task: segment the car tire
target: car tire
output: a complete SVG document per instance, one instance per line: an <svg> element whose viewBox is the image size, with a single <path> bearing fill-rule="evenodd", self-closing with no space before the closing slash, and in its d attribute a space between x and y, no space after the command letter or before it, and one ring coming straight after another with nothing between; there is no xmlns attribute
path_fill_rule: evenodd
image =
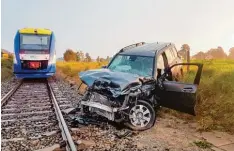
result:
<svg viewBox="0 0 234 151"><path fill-rule="evenodd" d="M154 125L156 118L156 114L154 108L147 102L143 100L138 100L137 104L135 105L130 106L129 110L128 111L128 122L126 124L129 128L133 130L140 131L146 130L150 128Z"/></svg>

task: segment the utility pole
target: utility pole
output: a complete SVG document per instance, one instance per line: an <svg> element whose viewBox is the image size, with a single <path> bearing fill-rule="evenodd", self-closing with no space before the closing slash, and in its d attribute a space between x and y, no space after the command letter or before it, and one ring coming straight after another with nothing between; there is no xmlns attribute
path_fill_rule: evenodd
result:
<svg viewBox="0 0 234 151"><path fill-rule="evenodd" d="M186 57L187 63L190 63L190 50L186 49ZM187 65L187 72L189 72L189 65Z"/></svg>

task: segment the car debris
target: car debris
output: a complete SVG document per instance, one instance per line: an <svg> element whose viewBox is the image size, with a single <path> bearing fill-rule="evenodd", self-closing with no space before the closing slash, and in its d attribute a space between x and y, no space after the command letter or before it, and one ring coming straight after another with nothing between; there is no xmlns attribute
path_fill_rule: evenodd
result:
<svg viewBox="0 0 234 151"><path fill-rule="evenodd" d="M88 115L94 113L106 118L111 121L122 123L134 130L145 130L150 128L154 125L156 118L156 111L159 106L163 106L193 115L195 115L194 108L197 88L199 84L203 65L198 63L180 63L177 57L173 58L168 57L177 56L177 52L174 45L170 43L154 43L150 44L144 43L138 43L126 47L122 49L116 54L108 65L102 69L97 69L80 72L79 76L83 84L87 85L87 88L80 103L81 112ZM182 65L196 66L198 69L193 84L177 82L178 76L183 75Z"/></svg>
<svg viewBox="0 0 234 151"><path fill-rule="evenodd" d="M131 137L132 134L133 136L133 132L131 130L125 129L124 130L113 133L115 134L116 137L117 135L117 138L122 139L120 138Z"/></svg>
<svg viewBox="0 0 234 151"><path fill-rule="evenodd" d="M106 130L110 128L107 127L114 126L116 128L116 129L117 130L112 133L119 139L127 137L132 137L130 136L137 134L132 131L133 130L128 129L125 127L121 127L116 124L110 122L104 119L94 115L88 115L84 116L70 116L71 120L72 118L72 122L71 124L73 128L76 127L81 127L90 125L94 125Z"/></svg>
<svg viewBox="0 0 234 151"><path fill-rule="evenodd" d="M79 111L79 108L77 108L71 107L73 108L68 108L64 110L61 111L65 114L73 114Z"/></svg>
<svg viewBox="0 0 234 151"><path fill-rule="evenodd" d="M103 122L99 120L95 120L95 119L91 117L79 116L71 116L69 117L73 120L72 121L71 123L72 127L77 127L86 126L90 124L99 126L103 126Z"/></svg>

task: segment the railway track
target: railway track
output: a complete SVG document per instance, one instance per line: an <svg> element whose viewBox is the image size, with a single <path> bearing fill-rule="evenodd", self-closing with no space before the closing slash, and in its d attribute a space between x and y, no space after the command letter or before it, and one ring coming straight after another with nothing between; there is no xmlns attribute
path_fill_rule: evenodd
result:
<svg viewBox="0 0 234 151"><path fill-rule="evenodd" d="M47 80L31 80L25 81L25 80L20 82L17 86L10 91L2 98L1 103L1 129L2 136L1 145L2 151L14 151L47 150L54 150L51 148L58 148L62 144L67 151L75 151L77 150L67 126L63 117L58 103L56 99L50 84Z"/></svg>

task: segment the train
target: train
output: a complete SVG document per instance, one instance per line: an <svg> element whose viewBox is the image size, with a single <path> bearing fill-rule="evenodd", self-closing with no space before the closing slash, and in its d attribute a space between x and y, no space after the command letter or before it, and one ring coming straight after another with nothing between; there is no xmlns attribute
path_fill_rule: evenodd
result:
<svg viewBox="0 0 234 151"><path fill-rule="evenodd" d="M18 30L15 36L14 41L14 59L13 72L16 78L24 78L22 79L31 78L48 78L54 75L56 71L56 58L55 41L55 37L54 32L49 29L41 28L23 28Z"/></svg>

